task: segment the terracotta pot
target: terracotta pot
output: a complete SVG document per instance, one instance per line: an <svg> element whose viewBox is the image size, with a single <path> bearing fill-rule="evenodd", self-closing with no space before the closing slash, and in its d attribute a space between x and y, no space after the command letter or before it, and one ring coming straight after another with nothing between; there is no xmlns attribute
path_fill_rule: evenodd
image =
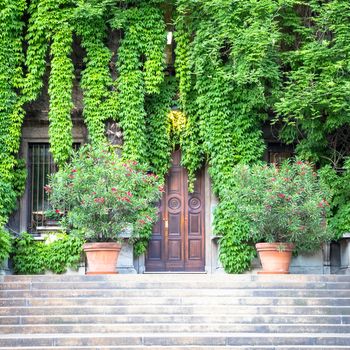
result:
<svg viewBox="0 0 350 350"><path fill-rule="evenodd" d="M292 252L294 248L294 244L288 243L259 243L255 245L259 255L263 270L257 273L264 274L289 274L289 268L292 255Z"/></svg>
<svg viewBox="0 0 350 350"><path fill-rule="evenodd" d="M114 274L118 273L116 270L116 266L119 253L122 247L120 243L108 242L96 242L94 243L88 243L84 244L83 248L86 254L88 267L86 274Z"/></svg>

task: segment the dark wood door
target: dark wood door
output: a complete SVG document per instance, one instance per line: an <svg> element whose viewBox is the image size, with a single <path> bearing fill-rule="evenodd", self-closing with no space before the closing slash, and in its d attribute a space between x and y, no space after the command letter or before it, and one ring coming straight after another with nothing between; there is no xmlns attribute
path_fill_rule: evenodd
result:
<svg viewBox="0 0 350 350"><path fill-rule="evenodd" d="M187 171L180 165L181 159L181 155L180 151L175 151L172 156L172 165L167 176L164 195L158 206L158 213L159 217L157 222L153 228L153 233L146 256L146 271L204 271L205 262L204 239L204 177L202 171L198 174L193 193L188 193L187 176Z"/></svg>

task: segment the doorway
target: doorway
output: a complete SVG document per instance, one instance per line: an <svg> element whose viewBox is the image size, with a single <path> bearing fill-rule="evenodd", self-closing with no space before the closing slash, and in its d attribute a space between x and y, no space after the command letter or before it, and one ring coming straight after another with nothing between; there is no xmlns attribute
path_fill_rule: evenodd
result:
<svg viewBox="0 0 350 350"><path fill-rule="evenodd" d="M146 272L189 272L204 271L205 267L205 255L204 194L204 175L202 170L197 175L193 193L189 193L188 188L188 178L186 169L181 166L181 152L178 150L172 153L172 165L166 178L165 189L162 199L158 205L158 220L154 225L146 256Z"/></svg>

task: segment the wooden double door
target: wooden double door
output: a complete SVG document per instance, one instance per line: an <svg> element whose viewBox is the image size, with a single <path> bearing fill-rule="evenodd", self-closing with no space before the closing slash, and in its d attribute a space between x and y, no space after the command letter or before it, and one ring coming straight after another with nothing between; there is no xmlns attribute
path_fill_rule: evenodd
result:
<svg viewBox="0 0 350 350"><path fill-rule="evenodd" d="M205 265L204 210L204 181L203 170L198 174L193 193L188 193L188 181L186 169L181 166L181 151L175 151L172 155L172 165L166 179L165 187L165 191L158 207L158 212L159 218L153 228L153 233L151 238L146 256L146 271L194 271L204 271Z"/></svg>

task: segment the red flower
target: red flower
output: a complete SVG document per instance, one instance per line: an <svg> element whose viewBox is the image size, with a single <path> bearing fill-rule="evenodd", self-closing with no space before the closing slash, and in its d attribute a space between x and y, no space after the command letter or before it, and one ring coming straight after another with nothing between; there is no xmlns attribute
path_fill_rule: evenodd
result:
<svg viewBox="0 0 350 350"><path fill-rule="evenodd" d="M57 209L54 211L59 214L61 212L59 211L61 210Z"/></svg>
<svg viewBox="0 0 350 350"><path fill-rule="evenodd" d="M72 170L73 174L74 173L78 171L75 169Z"/></svg>
<svg viewBox="0 0 350 350"><path fill-rule="evenodd" d="M160 185L158 188L160 192L164 192L164 186Z"/></svg>
<svg viewBox="0 0 350 350"><path fill-rule="evenodd" d="M296 164L301 165L303 165L303 162L301 161L297 161Z"/></svg>
<svg viewBox="0 0 350 350"><path fill-rule="evenodd" d="M99 198L95 198L94 201L94 202L103 204L105 201L106 200L102 197L97 197Z"/></svg>
<svg viewBox="0 0 350 350"><path fill-rule="evenodd" d="M43 187L46 193L51 193L52 191L52 190L51 186L47 185Z"/></svg>
<svg viewBox="0 0 350 350"><path fill-rule="evenodd" d="M129 176L127 177L131 176L131 173L126 173L126 176Z"/></svg>
<svg viewBox="0 0 350 350"><path fill-rule="evenodd" d="M329 203L324 199L318 204L319 205L317 206L322 208L326 206L329 206Z"/></svg>
<svg viewBox="0 0 350 350"><path fill-rule="evenodd" d="M111 189L112 192L116 192L118 190L114 187L112 188Z"/></svg>
<svg viewBox="0 0 350 350"><path fill-rule="evenodd" d="M285 197L285 194L281 193L280 192L277 196L282 199L286 198Z"/></svg>
<svg viewBox="0 0 350 350"><path fill-rule="evenodd" d="M126 194L128 195L126 196L132 197L133 196L131 192L129 190Z"/></svg>

